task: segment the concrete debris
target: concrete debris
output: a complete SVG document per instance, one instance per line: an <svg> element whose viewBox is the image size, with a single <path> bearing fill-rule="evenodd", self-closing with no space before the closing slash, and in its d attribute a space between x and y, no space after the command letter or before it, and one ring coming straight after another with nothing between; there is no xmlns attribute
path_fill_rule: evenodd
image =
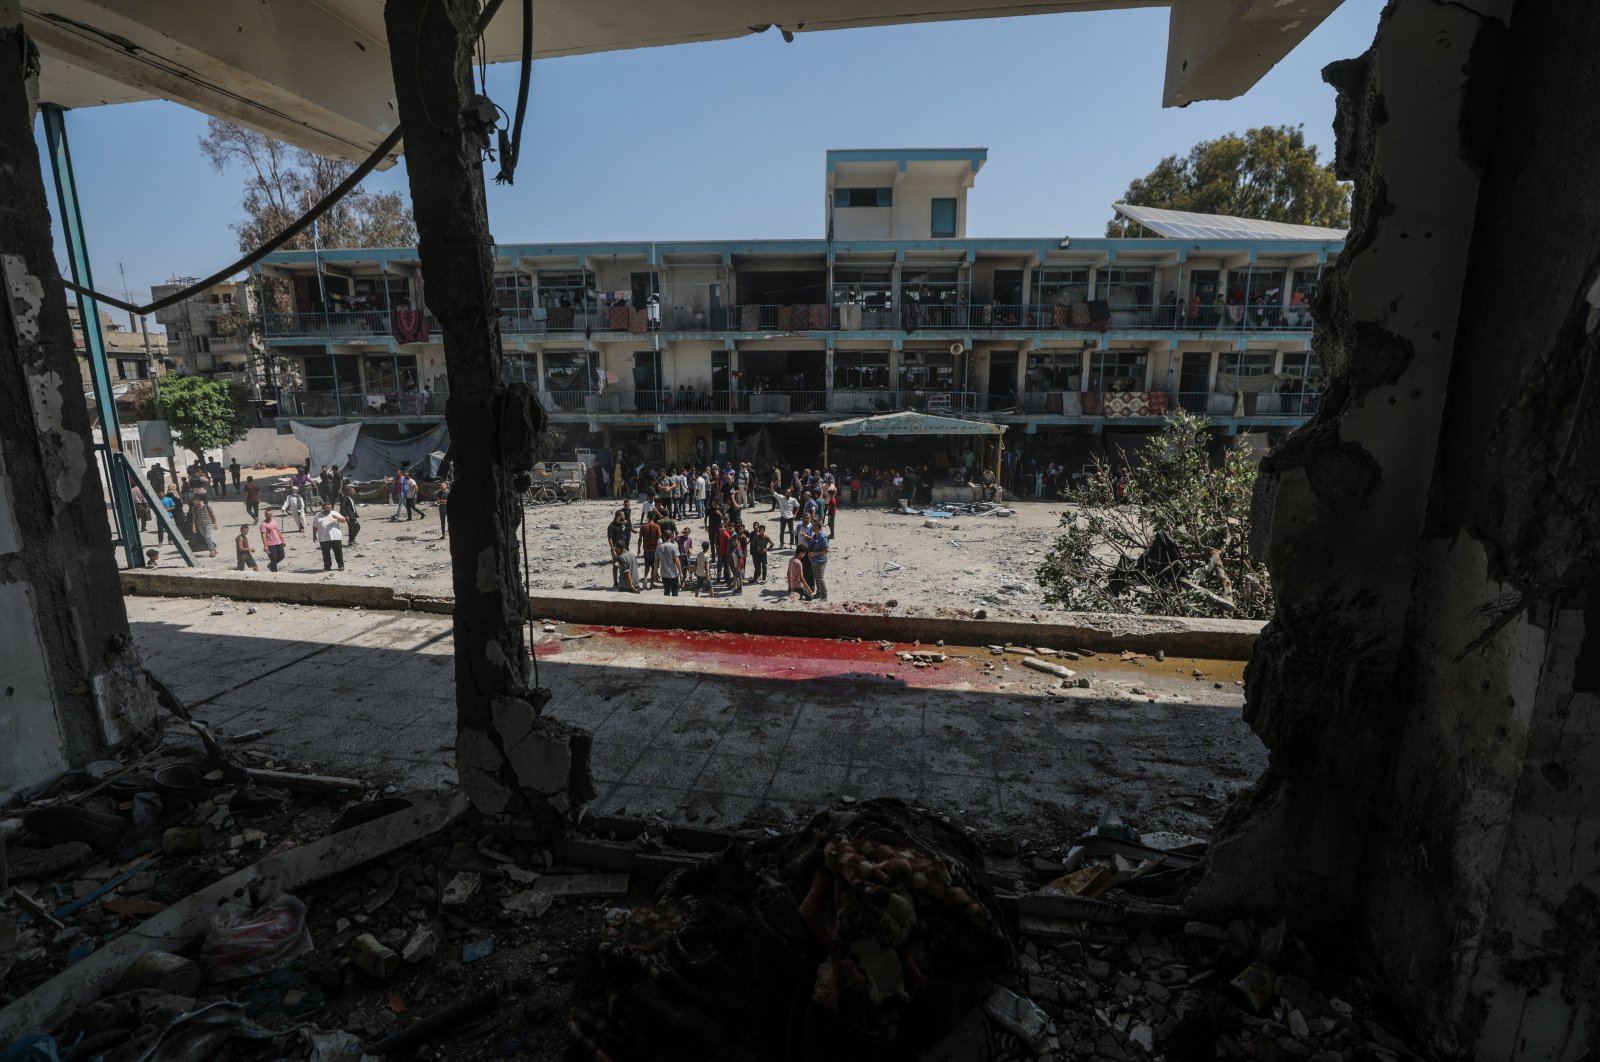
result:
<svg viewBox="0 0 1600 1062"><path fill-rule="evenodd" d="M434 956L439 946L439 936L435 930L427 926L420 926L405 943L401 952L402 961L413 965L423 962Z"/></svg>
<svg viewBox="0 0 1600 1062"><path fill-rule="evenodd" d="M1030 1047L1035 1047L1044 1037L1051 1023L1049 1018L1035 1003L997 984L983 1000L983 1011L1004 1029Z"/></svg>
<svg viewBox="0 0 1600 1062"><path fill-rule="evenodd" d="M464 904L477 893L482 883L482 874L470 871L462 871L455 874L445 887L441 900L445 906L458 906Z"/></svg>
<svg viewBox="0 0 1600 1062"><path fill-rule="evenodd" d="M501 902L504 909L516 916L537 919L547 913L553 904L555 895L549 891L533 888L503 899Z"/></svg>
<svg viewBox="0 0 1600 1062"><path fill-rule="evenodd" d="M1058 664L1032 656L1027 656L1022 659L1023 666L1063 679L1071 679L1076 677L1076 672L1062 665Z"/></svg>
<svg viewBox="0 0 1600 1062"><path fill-rule="evenodd" d="M393 978L398 971L401 959L396 952L380 943L371 933L364 933L353 939L350 950L350 959L355 966L374 980L387 981Z"/></svg>

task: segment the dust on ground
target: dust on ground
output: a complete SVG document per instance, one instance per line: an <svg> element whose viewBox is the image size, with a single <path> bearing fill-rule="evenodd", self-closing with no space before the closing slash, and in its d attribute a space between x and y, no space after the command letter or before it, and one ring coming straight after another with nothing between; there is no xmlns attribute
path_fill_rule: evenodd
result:
<svg viewBox="0 0 1600 1062"><path fill-rule="evenodd" d="M878 506L840 509L831 541L828 580L831 599L919 607L999 608L1011 611L1049 610L1033 573L1055 539L1065 504L1027 501L1010 504L1014 515L936 519L900 514ZM450 556L435 505L422 502L420 518L395 520L390 505L362 504L361 525L355 546L346 548L346 570L326 573L328 581L357 584L378 581L408 592L448 595L451 589ZM605 528L617 506L611 500L531 505L525 510L531 591L542 594L613 589ZM234 570L233 540L241 524L251 523L238 492L231 490L213 501L220 527L217 533L218 557L199 556L200 570ZM745 607L794 607L782 590L790 545L771 554L769 582L746 587L737 598ZM283 572L321 575L322 561L309 529L296 533L290 520L285 536L288 550ZM776 543L777 516L758 504L746 513L745 525L762 522ZM257 534L251 533L261 571L245 576L271 580ZM161 567L184 566L169 543L161 555ZM697 547L706 537L703 522L689 518ZM145 547L153 545L153 525ZM694 601L686 591L680 600Z"/></svg>

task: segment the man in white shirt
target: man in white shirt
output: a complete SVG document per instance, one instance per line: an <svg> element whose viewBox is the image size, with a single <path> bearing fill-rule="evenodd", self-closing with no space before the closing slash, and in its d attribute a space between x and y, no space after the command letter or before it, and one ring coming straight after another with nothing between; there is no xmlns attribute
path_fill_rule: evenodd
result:
<svg viewBox="0 0 1600 1062"><path fill-rule="evenodd" d="M778 500L780 533L778 548L782 548L785 542L785 534L791 540L798 541L795 532L795 520L800 508L800 503L794 496L792 487Z"/></svg>
<svg viewBox="0 0 1600 1062"><path fill-rule="evenodd" d="M336 560L340 571L345 569L343 553L344 525L348 522L346 517L334 511L331 500L322 503L322 511L313 519L313 530L314 540L320 547L322 554L325 571L329 571Z"/></svg>
<svg viewBox="0 0 1600 1062"><path fill-rule="evenodd" d="M703 519L706 514L707 481L704 472L699 472L694 479L693 494L698 517Z"/></svg>

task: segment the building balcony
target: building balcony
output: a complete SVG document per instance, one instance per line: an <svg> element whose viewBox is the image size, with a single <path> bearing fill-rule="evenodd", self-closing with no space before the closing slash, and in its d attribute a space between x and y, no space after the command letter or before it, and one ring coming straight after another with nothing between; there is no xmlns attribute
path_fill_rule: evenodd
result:
<svg viewBox="0 0 1600 1062"><path fill-rule="evenodd" d="M991 415L1000 419L1058 419L1073 422L1113 422L1119 420L1158 420L1177 408L1218 420L1303 420L1317 414L1322 395L1315 391L1247 393L1140 391L1028 391L1018 404L1015 396L970 391L905 388L835 389L833 393L811 390L692 392L677 390L543 390L536 392L545 411L555 418L635 421L642 417L681 423L728 417L749 420L781 416L819 420L906 411L955 416ZM279 400L278 416L290 419L435 419L444 417L446 395L392 392L284 393Z"/></svg>
<svg viewBox="0 0 1600 1062"><path fill-rule="evenodd" d="M282 393L278 400L278 416L291 419L358 418L419 419L438 418L444 416L446 395L436 393L425 395L415 392L369 392L319 393Z"/></svg>
<svg viewBox="0 0 1600 1062"><path fill-rule="evenodd" d="M1095 302L1071 304L939 304L904 302L898 306L869 306L861 304L744 304L706 309L605 307L591 310L570 307L501 309L499 315L500 331L509 336L677 333L932 332L1125 332L1152 333L1250 332L1307 333L1313 329L1309 309L1302 305L1179 306L1172 304ZM439 338L439 324L428 314L419 319L401 319L401 311L364 310L358 311L275 313L263 317L268 339L419 342Z"/></svg>
<svg viewBox="0 0 1600 1062"><path fill-rule="evenodd" d="M431 315L414 316L414 311L361 310L357 311L270 313L263 316L264 333L270 339L311 339L358 341L386 340L392 338L399 342L414 342L425 341L439 333L439 326Z"/></svg>

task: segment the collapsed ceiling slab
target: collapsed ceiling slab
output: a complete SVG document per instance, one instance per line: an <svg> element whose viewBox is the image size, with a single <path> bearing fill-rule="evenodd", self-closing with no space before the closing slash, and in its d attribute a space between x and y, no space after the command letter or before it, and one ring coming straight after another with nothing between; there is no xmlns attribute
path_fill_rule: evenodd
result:
<svg viewBox="0 0 1600 1062"><path fill-rule="evenodd" d="M364 159L397 124L382 0L169 0L158 4L129 0L34 0L23 4L24 25L41 50L40 101L69 109L158 98L177 102L332 157ZM535 56L541 58L736 38L770 30L802 34L829 30L1049 13L1171 6L1165 104L1176 105L1206 98L1231 98L1247 90L1330 13L1342 0L811 0L705 0L692 4L662 4L646 0L539 0L535 5ZM504 2L484 37L491 63L520 57L521 4Z"/></svg>

